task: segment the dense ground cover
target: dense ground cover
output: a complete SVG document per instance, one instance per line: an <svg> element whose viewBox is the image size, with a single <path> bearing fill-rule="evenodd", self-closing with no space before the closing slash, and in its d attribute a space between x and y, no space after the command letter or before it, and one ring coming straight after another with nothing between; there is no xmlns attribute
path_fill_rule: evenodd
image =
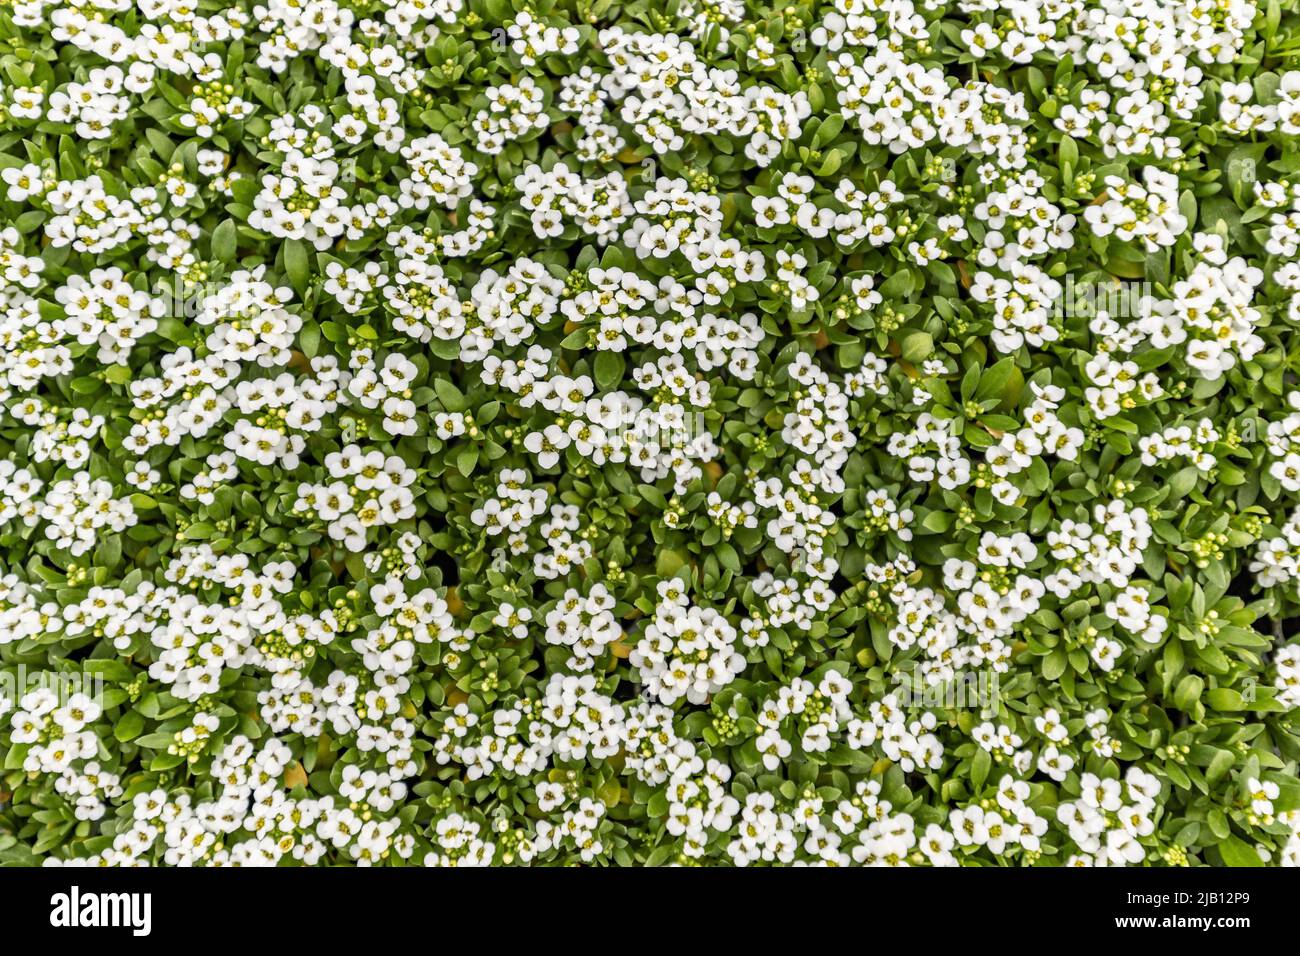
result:
<svg viewBox="0 0 1300 956"><path fill-rule="evenodd" d="M202 864L1285 864L1300 861L1300 649L1289 632L1300 578L1300 140L1300 24L1295 0L837 0L833 3L440 1L4 0L0 23L0 860L11 863Z"/></svg>

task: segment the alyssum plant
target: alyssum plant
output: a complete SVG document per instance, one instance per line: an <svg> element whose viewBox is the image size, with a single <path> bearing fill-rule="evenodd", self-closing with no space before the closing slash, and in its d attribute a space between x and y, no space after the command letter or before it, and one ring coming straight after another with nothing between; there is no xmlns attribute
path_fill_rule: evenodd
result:
<svg viewBox="0 0 1300 956"><path fill-rule="evenodd" d="M1243 865L1300 863L1300 642L1300 347L1300 20L1296 0L842 0L777 6L733 0L135 0L4 0L0 34L0 863L53 865L504 864Z"/></svg>

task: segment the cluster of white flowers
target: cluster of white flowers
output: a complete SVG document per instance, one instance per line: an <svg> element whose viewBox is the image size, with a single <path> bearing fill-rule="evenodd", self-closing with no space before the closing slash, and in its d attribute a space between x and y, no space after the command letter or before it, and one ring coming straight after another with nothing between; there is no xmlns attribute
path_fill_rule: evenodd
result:
<svg viewBox="0 0 1300 956"><path fill-rule="evenodd" d="M1057 806L1057 820L1068 829L1079 851L1066 862L1074 866L1128 866L1144 862L1148 851L1139 840L1153 832L1162 785L1156 777L1134 766L1129 768L1123 779L1101 778L1091 773L1082 774L1079 781L1080 798Z"/></svg>
<svg viewBox="0 0 1300 956"><path fill-rule="evenodd" d="M46 104L45 119L50 122L74 124L78 137L91 140L109 138L113 132L113 124L127 117L130 104L129 97L121 95L128 79L120 67L109 66L90 71L85 83L72 83L50 95ZM151 86L153 70L146 63L133 64L129 88L131 92L140 93Z"/></svg>
<svg viewBox="0 0 1300 956"><path fill-rule="evenodd" d="M631 653L630 660L650 694L668 705L681 698L698 704L731 682L743 669L746 660L737 652L737 631L727 618L713 608L693 606L679 579L671 579L657 584L658 599L653 622L647 624Z"/></svg>
<svg viewBox="0 0 1300 956"><path fill-rule="evenodd" d="M896 432L890 436L888 448L890 454L907 461L910 480L921 482L937 481L941 487L951 490L959 489L971 479L971 461L962 453L961 440L953 433L954 425L951 419L935 419L928 411L917 417L912 432Z"/></svg>
<svg viewBox="0 0 1300 956"><path fill-rule="evenodd" d="M1178 177L1151 165L1142 168L1141 182L1132 182L1121 176L1109 176L1105 178L1106 198L1104 203L1088 206L1083 215L1094 235L1104 237L1114 234L1127 241L1141 241L1148 252L1155 252L1161 248L1172 245L1177 237L1188 229L1188 220L1179 210Z"/></svg>
<svg viewBox="0 0 1300 956"><path fill-rule="evenodd" d="M517 85L504 84L486 89L487 106L474 117L471 127L476 135L476 149L489 156L501 153L507 143L546 126L548 122L544 108L544 94L532 77L523 77Z"/></svg>
<svg viewBox="0 0 1300 956"><path fill-rule="evenodd" d="M1015 432L1006 432L997 443L986 450L985 459L992 473L1002 480L1028 470L1036 460L1049 453L1068 461L1076 461L1085 441L1084 432L1079 428L1066 425L1056 413L1065 399L1064 390L1056 386L1041 386L1030 383L1034 399L1022 413L1027 426ZM1019 498L1020 490L1009 481L1003 480L994 484L991 489L993 496L1004 504L1012 504Z"/></svg>
<svg viewBox="0 0 1300 956"><path fill-rule="evenodd" d="M1052 324L1054 308L1061 294L1061 285L1031 263L1012 260L1007 269L1009 276L998 276L986 271L977 272L971 291L972 298L991 305L994 317L991 338L1000 352L1010 353L1026 345L1041 347L1060 338L1059 330Z"/></svg>
<svg viewBox="0 0 1300 956"><path fill-rule="evenodd" d="M326 523L331 538L342 543L350 551L359 552L365 550L368 530L380 526L393 525L414 515L414 497L409 488L416 476L401 458L375 449L365 452L354 443L328 455L324 463L332 480L327 484L304 483L298 487L294 510L308 513L318 520Z"/></svg>
<svg viewBox="0 0 1300 956"><path fill-rule="evenodd" d="M782 688L777 695L764 701L758 708L757 721L763 731L754 742L767 770L775 771L791 756L792 747L781 732L784 722L791 721L794 725L794 735L805 753L825 752L831 748L831 735L840 731L850 719L852 711L848 704L851 686L839 672L831 671L817 685L801 678Z"/></svg>
<svg viewBox="0 0 1300 956"><path fill-rule="evenodd" d="M783 141L798 137L802 123L812 112L807 94L802 90L792 94L764 84L741 85L735 72L711 67L699 59L693 44L675 35L632 33L618 27L600 30L597 41L613 67L602 82L604 92L618 104L618 118L659 155L682 149L687 134L727 135L745 140L744 155L761 165L767 165L780 151Z"/></svg>
<svg viewBox="0 0 1300 956"><path fill-rule="evenodd" d="M49 486L38 509L24 520L34 525L38 520L45 523L45 533L58 547L67 549L74 556L84 555L98 544L101 534L117 534L137 523L138 517L128 497L115 497L112 483L103 479L91 479L86 471L77 471L74 478L59 480Z"/></svg>
<svg viewBox="0 0 1300 956"><path fill-rule="evenodd" d="M1143 465L1153 466L1161 462L1184 458L1201 471L1209 471L1215 467L1218 459L1210 449L1222 438L1211 419L1202 418L1193 425L1170 426L1157 433L1142 437L1139 441Z"/></svg>
<svg viewBox="0 0 1300 956"><path fill-rule="evenodd" d="M1186 342L1186 363L1207 380L1216 380L1239 361L1248 361L1264 348L1264 342L1254 331L1261 318L1259 311L1250 305L1256 288L1263 280L1263 272L1239 257L1228 259L1215 242L1202 253L1205 257L1186 278L1174 284L1171 299L1156 302L1151 316L1139 323L1157 349Z"/></svg>
<svg viewBox="0 0 1300 956"><path fill-rule="evenodd" d="M454 761L464 766L469 780L506 774L529 777L548 767L552 757L563 760L606 759L619 751L624 737L623 708L599 691L594 676L555 675L540 689L541 697L519 700L511 706L497 708L481 718L462 702L449 713L434 744L433 754L439 765Z"/></svg>
<svg viewBox="0 0 1300 956"><path fill-rule="evenodd" d="M99 820L107 810L105 801L120 796L123 791L118 775L104 771L97 760L100 740L91 728L102 712L98 703L85 693L74 693L65 700L51 687L42 687L22 695L9 719L14 744L26 748L21 768L28 773L48 774L55 779L55 790L69 798L77 820Z"/></svg>
<svg viewBox="0 0 1300 956"><path fill-rule="evenodd" d="M1071 596L1086 584L1106 583L1115 588L1127 587L1153 534L1148 513L1143 508L1130 508L1122 499L1094 505L1092 523L1067 519L1047 534L1047 544L1051 554L1060 564L1043 582L1047 589L1061 597Z"/></svg>
<svg viewBox="0 0 1300 956"><path fill-rule="evenodd" d="M570 651L569 665L578 671L590 670L597 659L601 657L607 645L621 638L623 633L611 611L616 601L603 584L597 584L585 595L572 588L567 590L555 606L545 616L545 641L550 644L568 647Z"/></svg>
<svg viewBox="0 0 1300 956"><path fill-rule="evenodd" d="M1261 541L1249 566L1250 573L1255 574L1262 587L1272 587L1300 581L1300 508L1297 508L1278 530L1277 536Z"/></svg>
<svg viewBox="0 0 1300 956"><path fill-rule="evenodd" d="M617 237L619 227L632 211L626 180L618 174L587 180L571 172L563 162L545 172L537 165L530 165L516 177L514 184L521 194L521 204L529 212L534 233L540 238L560 236L569 224L574 224L601 243L607 243Z"/></svg>

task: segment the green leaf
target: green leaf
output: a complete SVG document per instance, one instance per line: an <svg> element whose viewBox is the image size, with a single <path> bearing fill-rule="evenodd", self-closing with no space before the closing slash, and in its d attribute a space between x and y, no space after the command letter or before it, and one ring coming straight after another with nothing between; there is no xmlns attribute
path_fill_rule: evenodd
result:
<svg viewBox="0 0 1300 956"><path fill-rule="evenodd" d="M1078 165L1079 155L1078 147L1073 138L1068 135L1064 135L1061 141L1059 150L1060 156L1060 165L1063 170L1067 168L1073 169L1077 169Z"/></svg>
<svg viewBox="0 0 1300 956"><path fill-rule="evenodd" d="M440 402L445 410L449 412L463 412L469 407L465 395L447 378L436 378L433 382L434 388Z"/></svg>
<svg viewBox="0 0 1300 956"><path fill-rule="evenodd" d="M904 338L901 344L901 358L913 364L918 364L934 353L934 342L932 337L929 333L922 331L917 331L909 334Z"/></svg>
<svg viewBox="0 0 1300 956"><path fill-rule="evenodd" d="M971 775L972 790L975 794L981 791L988 776L992 765L990 753L982 747L977 746L972 762Z"/></svg>
<svg viewBox="0 0 1300 956"><path fill-rule="evenodd" d="M607 391L615 389L621 383L625 370L625 363L621 354L613 351L599 351L596 357L594 365L594 380L600 390Z"/></svg>
<svg viewBox="0 0 1300 956"><path fill-rule="evenodd" d="M114 737L121 742L128 742L139 736L145 725L145 718L138 711L132 710L127 712L119 719L114 728Z"/></svg>
<svg viewBox="0 0 1300 956"><path fill-rule="evenodd" d="M1064 673L1068 663L1068 656L1064 648L1057 648L1043 660L1042 673L1045 679L1051 681L1057 680Z"/></svg>
<svg viewBox="0 0 1300 956"><path fill-rule="evenodd" d="M478 461L478 448L470 446L462 449L458 454L456 462L457 468L463 476L468 477L472 474Z"/></svg>
<svg viewBox="0 0 1300 956"><path fill-rule="evenodd" d="M1263 862L1254 848L1235 836L1229 836L1216 845L1225 865L1229 867L1257 867L1262 866Z"/></svg>
<svg viewBox="0 0 1300 956"><path fill-rule="evenodd" d="M212 256L215 260L226 263L231 263L235 259L238 237L234 220L225 219L213 231L211 241ZM286 251L286 261L288 256Z"/></svg>
<svg viewBox="0 0 1300 956"><path fill-rule="evenodd" d="M677 571L688 563L690 556L678 550L668 549L659 550L656 560L656 574L663 578L672 577Z"/></svg>
<svg viewBox="0 0 1300 956"><path fill-rule="evenodd" d="M284 264L285 272L292 286L299 295L304 294L310 282L308 253L306 244L303 240L291 239L285 242L283 246Z"/></svg>

